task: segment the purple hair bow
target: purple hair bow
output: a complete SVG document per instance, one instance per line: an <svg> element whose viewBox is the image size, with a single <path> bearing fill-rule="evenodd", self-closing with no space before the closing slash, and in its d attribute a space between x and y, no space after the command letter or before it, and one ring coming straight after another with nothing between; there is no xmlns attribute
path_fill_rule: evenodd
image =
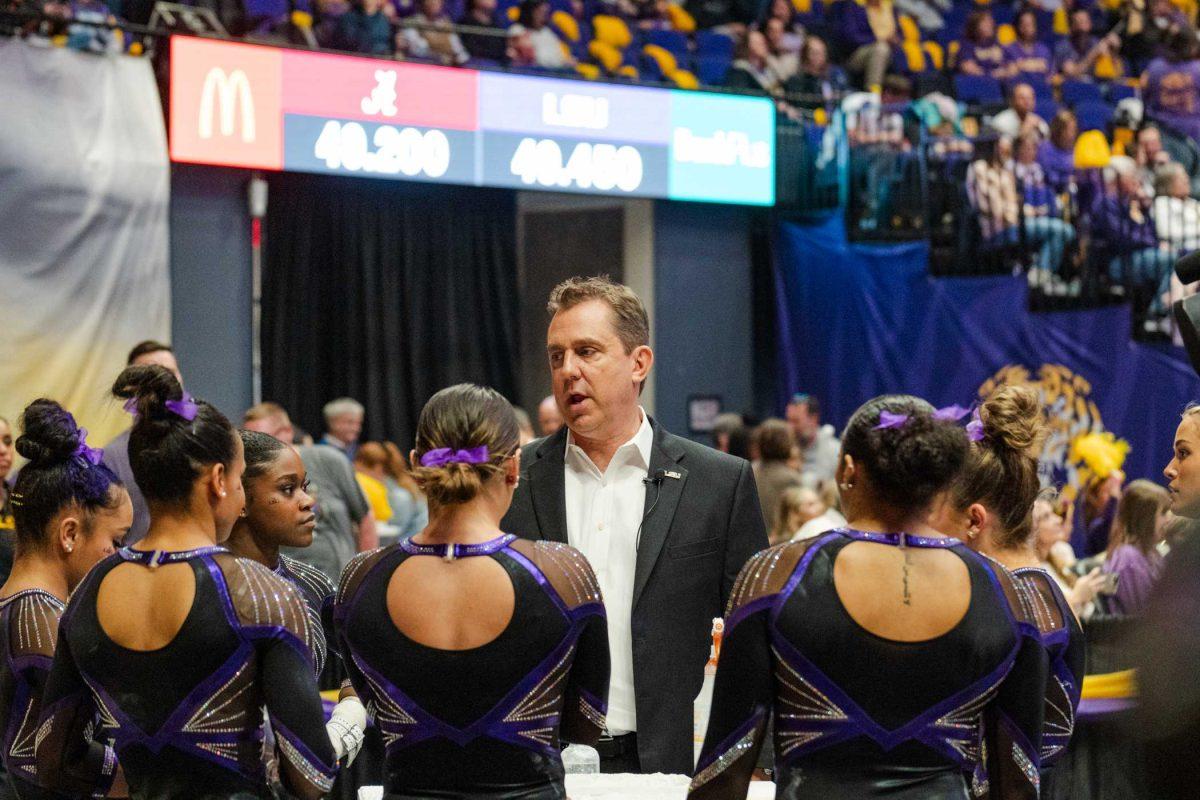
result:
<svg viewBox="0 0 1200 800"><path fill-rule="evenodd" d="M910 420L910 415L885 410L880 412L879 422L873 430L895 429L903 427ZM931 415L932 419L943 422L947 421L956 422L969 414L971 410L955 404L935 410ZM968 426L968 434L970 434L970 426Z"/></svg>
<svg viewBox="0 0 1200 800"><path fill-rule="evenodd" d="M982 421L980 417L978 407L973 411L971 421L966 425L966 430L969 440L973 442L978 442L982 440L985 435Z"/></svg>
<svg viewBox="0 0 1200 800"><path fill-rule="evenodd" d="M421 456L420 460L421 466L436 468L451 463L483 464L490 460L489 448L484 444L475 448L455 450L451 448L438 448L430 450Z"/></svg>
<svg viewBox="0 0 1200 800"><path fill-rule="evenodd" d="M934 419L940 421L954 421L956 422L971 413L971 409L960 406L956 404L935 410L931 416Z"/></svg>
<svg viewBox="0 0 1200 800"><path fill-rule="evenodd" d="M80 428L78 434L78 445L73 455L81 460L86 464L97 466L101 464L103 459L103 454L102 450L89 447L86 443L87 433L86 429Z"/></svg>
<svg viewBox="0 0 1200 800"><path fill-rule="evenodd" d="M874 429L879 430L901 428L909 421L910 417L906 414L892 412L884 410L880 412L879 422Z"/></svg>
<svg viewBox="0 0 1200 800"><path fill-rule="evenodd" d="M180 400L167 400L164 404L167 409L178 416L189 422L195 420L199 410L199 406L191 395L185 392Z"/></svg>

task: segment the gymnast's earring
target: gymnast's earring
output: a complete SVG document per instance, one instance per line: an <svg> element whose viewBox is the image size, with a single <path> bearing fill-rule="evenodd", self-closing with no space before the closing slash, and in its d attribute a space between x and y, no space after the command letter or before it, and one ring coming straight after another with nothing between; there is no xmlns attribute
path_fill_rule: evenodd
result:
<svg viewBox="0 0 1200 800"><path fill-rule="evenodd" d="M979 529L975 527L969 527L967 533L969 539L974 540L979 534Z"/></svg>
<svg viewBox="0 0 1200 800"><path fill-rule="evenodd" d="M839 488L844 491L848 491L853 489L853 484L848 482L844 482L839 484Z"/></svg>

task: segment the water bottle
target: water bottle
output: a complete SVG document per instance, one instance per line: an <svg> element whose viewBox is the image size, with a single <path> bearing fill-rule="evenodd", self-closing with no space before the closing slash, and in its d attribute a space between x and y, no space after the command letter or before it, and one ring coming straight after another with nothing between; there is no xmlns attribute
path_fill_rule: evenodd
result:
<svg viewBox="0 0 1200 800"><path fill-rule="evenodd" d="M711 632L712 640L709 659L705 666L702 687L693 704L693 764L697 764L707 730L720 648L724 627L723 619L714 617Z"/></svg>
<svg viewBox="0 0 1200 800"><path fill-rule="evenodd" d="M592 747L580 744L572 744L563 750L561 756L566 774L598 774L600 770L600 759L598 751Z"/></svg>

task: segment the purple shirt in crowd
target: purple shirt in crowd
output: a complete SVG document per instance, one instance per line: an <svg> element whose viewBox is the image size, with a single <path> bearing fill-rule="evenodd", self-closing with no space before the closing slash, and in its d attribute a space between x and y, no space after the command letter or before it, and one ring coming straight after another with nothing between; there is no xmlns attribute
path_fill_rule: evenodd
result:
<svg viewBox="0 0 1200 800"><path fill-rule="evenodd" d="M1037 154L1037 160L1045 174L1047 183L1057 191L1065 191L1075 170L1073 150L1061 150L1048 140L1040 143Z"/></svg>
<svg viewBox="0 0 1200 800"><path fill-rule="evenodd" d="M1052 72L1053 66L1052 55L1047 45L1037 41L1029 46L1017 41L1004 48L1005 59L1007 63L1015 65L1018 73L1029 75L1041 75L1048 78Z"/></svg>
<svg viewBox="0 0 1200 800"><path fill-rule="evenodd" d="M1096 205L1092 219L1092 229L1094 236L1103 240L1108 257L1129 254L1144 249L1157 247L1158 241L1156 228L1149 209L1138 209L1136 216L1129 200L1110 195L1102 198Z"/></svg>
<svg viewBox="0 0 1200 800"><path fill-rule="evenodd" d="M1147 67L1144 77L1146 83L1143 95L1148 115L1180 133L1195 139L1200 139L1200 60L1174 62L1158 57Z"/></svg>
<svg viewBox="0 0 1200 800"><path fill-rule="evenodd" d="M979 65L987 75L992 76L1006 64L1004 48L995 41L985 44L977 44L964 40L961 44L956 63L960 66L968 61L972 61Z"/></svg>
<svg viewBox="0 0 1200 800"><path fill-rule="evenodd" d="M839 42L850 51L876 42L876 36L870 25L865 7L861 6L852 0L842 0L837 29ZM895 30L900 31L898 22Z"/></svg>
<svg viewBox="0 0 1200 800"><path fill-rule="evenodd" d="M1162 571L1163 557L1154 549L1147 554L1128 544L1118 546L1107 559L1106 570L1119 576L1116 594L1114 598L1114 612L1125 615L1136 615L1142 612L1146 605L1149 595L1156 584Z"/></svg>

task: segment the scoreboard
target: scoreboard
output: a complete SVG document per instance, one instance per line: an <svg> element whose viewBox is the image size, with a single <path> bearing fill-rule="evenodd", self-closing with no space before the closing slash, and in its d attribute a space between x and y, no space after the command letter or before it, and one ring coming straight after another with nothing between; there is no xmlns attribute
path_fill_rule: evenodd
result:
<svg viewBox="0 0 1200 800"><path fill-rule="evenodd" d="M772 206L775 182L775 109L770 99L520 75L286 49L176 35L171 39L169 127L171 159L178 162L472 185Z"/></svg>

